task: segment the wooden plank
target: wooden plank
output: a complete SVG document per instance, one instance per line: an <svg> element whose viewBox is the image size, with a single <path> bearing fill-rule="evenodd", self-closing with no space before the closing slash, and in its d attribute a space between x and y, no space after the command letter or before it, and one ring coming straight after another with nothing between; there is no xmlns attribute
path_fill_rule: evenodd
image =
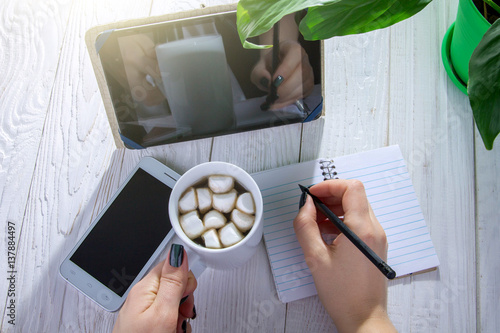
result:
<svg viewBox="0 0 500 333"><path fill-rule="evenodd" d="M241 167L248 172L252 173L298 162L300 146L301 124L293 124L252 131L231 135L218 137L214 138L214 143L211 158L211 160L219 160L235 164Z"/></svg>
<svg viewBox="0 0 500 333"><path fill-rule="evenodd" d="M61 47L71 4L67 1L48 0L43 2L23 1L3 1L0 7L0 50L0 106L1 110L0 115L0 219L7 231L7 220L15 224L15 242L17 247L23 227L23 216L25 212L28 194L32 179L46 115L59 58L59 51ZM6 323L5 309L1 309L0 332L13 327ZM7 287L0 289L0 303L6 305ZM7 272L7 260L0 260L0 271ZM6 237L0 237L0 249L7 249Z"/></svg>
<svg viewBox="0 0 500 333"><path fill-rule="evenodd" d="M500 284L497 277L500 270L500 260L498 255L500 251L500 218L498 214L498 204L500 200L500 150L498 137L492 151L487 151L476 129L475 133L476 149L476 228L478 265L477 266L478 298L478 319L477 332L500 332L500 319L498 315L498 309L500 309Z"/></svg>
<svg viewBox="0 0 500 333"><path fill-rule="evenodd" d="M321 146L317 157L335 157L367 150L383 146L387 144L388 83L388 67L389 29L371 32L366 34L332 38L324 43L326 77L324 81L325 101L326 108L324 130L320 141L310 143L305 147L301 147L305 154L309 147ZM304 140L310 137L314 138L314 134L305 127L304 134Z"/></svg>
<svg viewBox="0 0 500 333"><path fill-rule="evenodd" d="M114 314L106 313L58 277L58 268L62 260L89 224L91 219L118 185L120 178L116 177L116 170L120 170L122 155L112 155L115 147L84 41L84 33L92 26L112 21L149 13L150 3L133 1L82 1L73 2L61 53L61 59L57 72L38 158L19 244L17 260L18 268L21 273L17 286L20 306L16 328L21 331L46 332L69 331L97 331L111 327L114 321ZM111 173L104 176L111 162ZM103 177L108 183L98 186Z"/></svg>
<svg viewBox="0 0 500 333"><path fill-rule="evenodd" d="M368 34L329 39L324 44L326 76L325 80L325 104L326 110L324 118L304 125L301 149L301 161L309 160L320 157L331 158L385 146L387 141L388 109L389 59L387 51L389 44L389 30L377 31ZM333 322L322 306L318 297L316 296L289 303L287 307L287 332L331 332L336 330Z"/></svg>
<svg viewBox="0 0 500 333"><path fill-rule="evenodd" d="M407 162L409 171L441 263L438 270L405 278L391 282L389 290L389 313L398 331L438 332L445 331L474 331L476 322L475 285L475 254L474 229L474 166L472 118L464 96L453 85L446 75L441 62L440 47L445 30L451 22L447 21L449 6L442 2L433 2L418 15L391 30L391 62L389 144L399 144Z"/></svg>
<svg viewBox="0 0 500 333"><path fill-rule="evenodd" d="M263 243L261 243L255 255L242 267L230 270L221 270L207 269L198 280L198 287L194 295L198 316L191 324L195 332L283 332L285 323L285 315L286 307L278 300L268 262L268 257Z"/></svg>

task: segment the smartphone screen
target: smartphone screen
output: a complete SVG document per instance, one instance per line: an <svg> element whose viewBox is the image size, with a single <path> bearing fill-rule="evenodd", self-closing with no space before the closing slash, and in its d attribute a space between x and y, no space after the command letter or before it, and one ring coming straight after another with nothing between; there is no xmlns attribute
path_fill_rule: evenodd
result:
<svg viewBox="0 0 500 333"><path fill-rule="evenodd" d="M84 240L70 258L70 261L78 266L119 296L123 296L127 289L140 272L171 229L168 213L168 202L172 189L140 168L139 168Z"/></svg>

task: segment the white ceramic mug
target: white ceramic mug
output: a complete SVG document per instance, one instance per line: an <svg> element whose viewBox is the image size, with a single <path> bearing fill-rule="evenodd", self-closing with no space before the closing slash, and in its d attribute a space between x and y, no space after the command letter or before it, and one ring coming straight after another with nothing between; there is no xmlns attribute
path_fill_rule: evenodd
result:
<svg viewBox="0 0 500 333"><path fill-rule="evenodd" d="M251 258L254 254L262 237L263 229L263 203L260 190L253 178L245 171L239 167L229 163L221 162L207 162L194 167L182 175L176 183L171 194L168 205L170 221L174 230L177 235L188 248L199 256L201 262L208 267L219 269L227 269L239 267ZM255 221L253 227L245 237L239 242L229 247L220 249L214 249L206 248L196 243L186 236L179 222L179 217L178 202L182 194L190 187L198 183L211 175L227 175L232 176L235 180L239 184L252 194L255 205Z"/></svg>

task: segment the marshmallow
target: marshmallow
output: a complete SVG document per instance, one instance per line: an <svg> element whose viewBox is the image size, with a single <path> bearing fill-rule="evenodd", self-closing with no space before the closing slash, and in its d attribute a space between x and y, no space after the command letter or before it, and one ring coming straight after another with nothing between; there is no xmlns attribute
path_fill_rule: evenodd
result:
<svg viewBox="0 0 500 333"><path fill-rule="evenodd" d="M184 232L190 239L194 239L200 236L205 230L202 220L199 218L198 211L194 210L180 217L180 224Z"/></svg>
<svg viewBox="0 0 500 333"><path fill-rule="evenodd" d="M245 232L251 229L254 223L255 219L253 215L250 215L240 211L241 210L235 209L234 209L231 214L231 219L240 231Z"/></svg>
<svg viewBox="0 0 500 333"><path fill-rule="evenodd" d="M203 214L210 210L212 207L212 191L208 188L197 188L196 191L198 202L198 208L201 214Z"/></svg>
<svg viewBox="0 0 500 333"><path fill-rule="evenodd" d="M186 190L186 191L182 196L179 201L179 209L180 213L186 213L193 210L197 209L198 205L198 203L195 190L192 186Z"/></svg>
<svg viewBox="0 0 500 333"><path fill-rule="evenodd" d="M203 219L203 223L204 223L206 229L208 229L212 228L217 229L221 228L225 225L227 220L225 216L218 211L216 210L212 210L210 211L204 215Z"/></svg>
<svg viewBox="0 0 500 333"><path fill-rule="evenodd" d="M205 247L210 248L215 248L217 249L222 248L218 235L215 229L211 229L207 231L202 235L205 245Z"/></svg>
<svg viewBox="0 0 500 333"><path fill-rule="evenodd" d="M231 222L219 230L219 236L220 240L224 247L228 247L237 243L243 239L243 235L241 233L237 228L234 223Z"/></svg>
<svg viewBox="0 0 500 333"><path fill-rule="evenodd" d="M237 194L236 190L232 189L231 191L227 193L217 194L213 193L213 208L217 210L222 213L229 213L234 209L237 196Z"/></svg>
<svg viewBox="0 0 500 333"><path fill-rule="evenodd" d="M215 175L213 176L209 176L208 179L208 184L211 190L215 193L219 194L228 192L232 190L234 186L234 181L233 177L229 176Z"/></svg>
<svg viewBox="0 0 500 333"><path fill-rule="evenodd" d="M236 208L243 212L247 214L255 214L255 207L252 195L248 192L241 194L238 198L236 204Z"/></svg>

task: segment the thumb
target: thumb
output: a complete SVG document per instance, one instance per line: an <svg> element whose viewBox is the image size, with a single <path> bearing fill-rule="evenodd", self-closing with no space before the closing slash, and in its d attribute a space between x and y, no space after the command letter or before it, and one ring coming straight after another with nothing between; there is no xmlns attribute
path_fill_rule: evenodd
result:
<svg viewBox="0 0 500 333"><path fill-rule="evenodd" d="M188 269L187 256L183 246L178 244L172 244L169 254L162 268L158 293L155 300L155 305L161 308L162 311L166 311L168 313L178 313L179 305L180 301L184 294L188 280Z"/></svg>
<svg viewBox="0 0 500 333"><path fill-rule="evenodd" d="M316 256L327 248L321 236L320 230L316 218L316 209L311 197L307 196L306 202L299 211L293 223L296 236L304 252L305 257Z"/></svg>

